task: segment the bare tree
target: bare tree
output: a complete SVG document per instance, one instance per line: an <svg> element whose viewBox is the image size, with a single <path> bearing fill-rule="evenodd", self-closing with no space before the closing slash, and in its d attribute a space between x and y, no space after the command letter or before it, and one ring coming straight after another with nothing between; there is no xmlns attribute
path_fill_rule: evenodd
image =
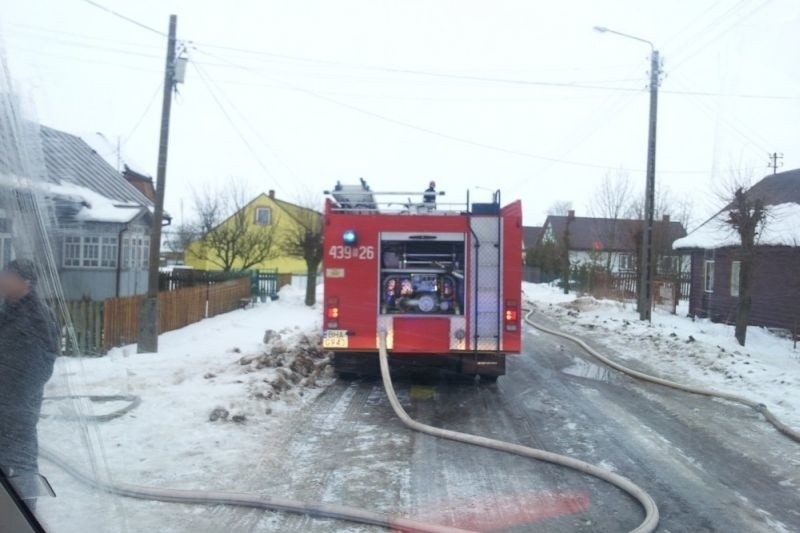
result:
<svg viewBox="0 0 800 533"><path fill-rule="evenodd" d="M545 213L548 215L563 216L567 215L569 211L573 209L572 201L563 201L559 200L552 203Z"/></svg>
<svg viewBox="0 0 800 533"><path fill-rule="evenodd" d="M169 250L175 253L185 253L191 243L199 238L200 233L196 224L184 223L177 226L174 231L169 232L165 243Z"/></svg>
<svg viewBox="0 0 800 533"><path fill-rule="evenodd" d="M598 186L595 190L593 197L588 206L588 210L591 215L595 217L612 219L616 220L624 217L631 203L634 190L627 172L620 169L613 174L609 171L605 175Z"/></svg>
<svg viewBox="0 0 800 533"><path fill-rule="evenodd" d="M725 223L733 229L739 235L740 245L737 255L740 262L739 281L739 293L735 324L735 336L740 345L745 346L746 336L752 303L752 285L756 244L758 236L763 230L767 217L767 209L762 199L748 195L748 188L740 185L735 187L729 198L728 210Z"/></svg>
<svg viewBox="0 0 800 533"><path fill-rule="evenodd" d="M195 208L199 217L197 245L187 248L193 255L214 265L225 271L249 269L276 256L275 228L276 218L267 226L257 226L250 218L251 214L245 209L248 203L246 189L233 179L228 184L216 191L209 188L195 194Z"/></svg>
<svg viewBox="0 0 800 533"><path fill-rule="evenodd" d="M630 207L632 200L633 189L628 173L620 169L614 174L608 171L596 189L593 197L588 206L589 213L594 217L612 220L610 224L600 224L596 227L599 234L594 236L607 247L613 247L622 236L622 226L618 221L624 217ZM607 250L605 256L605 270L610 272L615 256L613 251Z"/></svg>
<svg viewBox="0 0 800 533"><path fill-rule="evenodd" d="M678 197L666 186L656 187L654 202L653 253L653 261L664 274L679 277L686 266L682 259L672 266L672 259L675 255L672 245L674 235L668 222L679 222L687 232L693 221L693 201L687 197ZM641 221L634 226L632 238L635 243L637 267L637 271L641 264L641 250L645 219L643 196L636 193L626 209L626 217Z"/></svg>
<svg viewBox="0 0 800 533"><path fill-rule="evenodd" d="M323 218L321 214L308 206L314 203L309 200L304 207L290 211L289 215L297 223L285 235L280 245L281 249L286 255L304 260L307 268L307 282L305 300L305 305L312 306L316 303L316 287L317 275L324 256L323 241Z"/></svg>

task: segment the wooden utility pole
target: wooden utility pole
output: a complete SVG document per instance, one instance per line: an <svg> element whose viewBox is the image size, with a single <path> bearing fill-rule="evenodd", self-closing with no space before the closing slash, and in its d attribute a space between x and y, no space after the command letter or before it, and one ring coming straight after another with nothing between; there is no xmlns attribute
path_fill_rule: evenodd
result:
<svg viewBox="0 0 800 533"><path fill-rule="evenodd" d="M777 168L781 167L783 164L781 160L783 159L783 153L772 152L774 153L769 154L770 162L768 165L768 167L773 169L773 174L777 174Z"/></svg>
<svg viewBox="0 0 800 533"><path fill-rule="evenodd" d="M157 352L158 348L159 320L159 308L158 304L160 253L168 145L170 117L173 90L175 86L176 44L176 33L177 15L170 15L167 48L160 134L156 184L156 195L150 239L148 289L147 296L140 309L137 353Z"/></svg>

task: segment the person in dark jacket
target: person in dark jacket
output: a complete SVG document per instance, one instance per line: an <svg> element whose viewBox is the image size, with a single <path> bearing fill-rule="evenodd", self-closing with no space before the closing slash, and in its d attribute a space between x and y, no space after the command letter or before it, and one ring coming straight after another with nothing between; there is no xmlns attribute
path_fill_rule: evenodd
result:
<svg viewBox="0 0 800 533"><path fill-rule="evenodd" d="M0 274L0 297L3 301L0 311L0 466L22 497L31 506L35 505L35 498L38 492L38 449L37 426L41 410L44 387L52 375L56 356L59 352L60 341L57 323L52 313L44 304L35 290L37 279L35 267L31 261L17 260L10 263Z"/></svg>
<svg viewBox="0 0 800 533"><path fill-rule="evenodd" d="M429 186L425 191L423 198L425 206L430 210L435 209L436 205L436 198L437 194L436 189L436 185L435 181L430 181Z"/></svg>

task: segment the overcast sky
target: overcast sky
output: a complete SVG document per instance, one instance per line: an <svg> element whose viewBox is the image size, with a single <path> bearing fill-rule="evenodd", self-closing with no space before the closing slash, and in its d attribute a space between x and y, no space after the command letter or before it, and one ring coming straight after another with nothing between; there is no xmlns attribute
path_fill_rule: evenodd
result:
<svg viewBox="0 0 800 533"><path fill-rule="evenodd" d="M694 197L699 220L718 204L714 186L738 168L759 177L767 173L768 152L783 152L784 169L800 167L800 60L800 3L795 0L739 0L403 1L307 1L95 0L145 25L166 33L169 13L178 14L178 38L187 42L191 63L173 107L165 207L179 219L182 201L186 218L190 217L192 189L234 177L246 181L252 193L276 189L279 196L293 201L363 176L376 190L421 190L434 178L452 201L462 200L468 187L474 198L490 194L475 187L501 188L504 200L523 199L526 224L542 223L547 206L558 200L572 201L579 214L585 214L594 189L606 172L623 169L643 188L647 135L649 47L643 43L591 30L598 24L652 41L665 59L659 104L657 179L676 195ZM130 157L155 175L166 37L79 0L0 0L3 38L12 73L33 100L41 123L75 133L97 131L119 141Z"/></svg>

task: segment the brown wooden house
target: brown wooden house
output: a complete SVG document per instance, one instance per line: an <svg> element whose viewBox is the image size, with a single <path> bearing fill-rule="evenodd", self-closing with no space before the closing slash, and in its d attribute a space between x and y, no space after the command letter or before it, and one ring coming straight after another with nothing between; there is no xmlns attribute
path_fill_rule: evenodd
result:
<svg viewBox="0 0 800 533"><path fill-rule="evenodd" d="M747 195L753 198L761 198L767 207L767 219L757 238L757 251L754 259L750 324L796 331L800 319L800 169L767 176L748 190ZM719 322L734 323L739 295L740 246L738 234L725 222L730 207L726 207L686 237L675 242L675 249L689 252L691 256L691 284L689 313L694 316L707 317Z"/></svg>

